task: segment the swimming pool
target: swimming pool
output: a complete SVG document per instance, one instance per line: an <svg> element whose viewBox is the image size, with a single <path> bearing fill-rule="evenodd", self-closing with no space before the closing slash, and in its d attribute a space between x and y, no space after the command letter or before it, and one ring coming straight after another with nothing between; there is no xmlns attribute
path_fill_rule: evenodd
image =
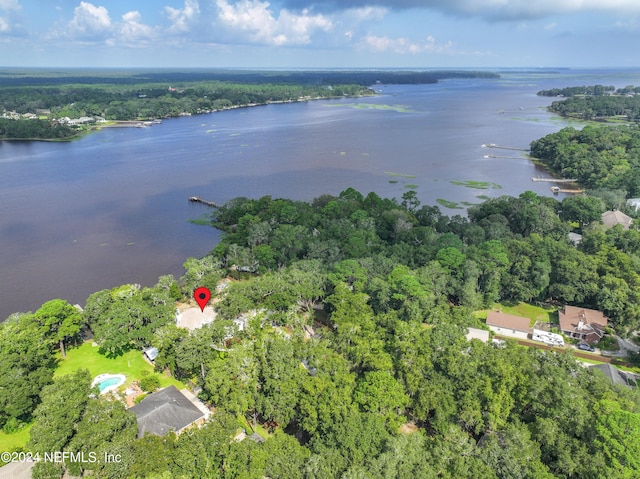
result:
<svg viewBox="0 0 640 479"><path fill-rule="evenodd" d="M116 389L125 382L126 378L123 374L102 374L93 379L92 387L97 385L99 389L101 394L107 393Z"/></svg>

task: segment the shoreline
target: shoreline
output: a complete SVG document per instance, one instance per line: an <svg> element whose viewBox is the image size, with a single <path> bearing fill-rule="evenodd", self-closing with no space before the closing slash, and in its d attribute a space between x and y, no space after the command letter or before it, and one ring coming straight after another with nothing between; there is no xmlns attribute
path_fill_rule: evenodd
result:
<svg viewBox="0 0 640 479"><path fill-rule="evenodd" d="M298 99L286 100L276 100L259 103L252 103L236 105L210 110L204 110L196 113L184 112L171 116L166 116L160 119L156 119L116 120L108 120L105 122L97 124L93 124L87 128L79 131L74 136L63 138L2 138L0 141L11 141L22 142L33 141L56 142L71 142L82 138L87 135L105 128L148 128L165 120L173 119L188 116L196 116L243 108L248 108L264 106L275 104L301 103L310 101L340 99L345 98L361 98L377 96L379 94L370 88L371 95L336 96L318 97L303 97ZM19 121L28 121L26 120L16 120Z"/></svg>

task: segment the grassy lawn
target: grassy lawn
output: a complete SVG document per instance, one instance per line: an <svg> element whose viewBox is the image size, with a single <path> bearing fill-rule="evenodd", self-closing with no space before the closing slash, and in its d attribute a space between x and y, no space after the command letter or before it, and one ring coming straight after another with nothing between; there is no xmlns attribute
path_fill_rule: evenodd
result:
<svg viewBox="0 0 640 479"><path fill-rule="evenodd" d="M11 434L7 434L1 431L0 432L0 452L8 452L19 449L25 446L29 439L30 435L30 431L32 424L15 433Z"/></svg>
<svg viewBox="0 0 640 479"><path fill-rule="evenodd" d="M108 358L98 352L98 347L92 346L92 342L88 341L78 348L74 348L67 351L67 358L61 359L58 367L54 375L56 377L72 373L79 369L88 369L93 377L103 373L120 374L124 374L127 378L125 386L129 386L132 381L136 381L142 379L145 375L153 373L153 366L144 360L140 351L136 350L129 351L123 355L115 358ZM159 373L161 387L165 387L173 384L179 389L184 388L185 384Z"/></svg>
<svg viewBox="0 0 640 479"><path fill-rule="evenodd" d="M238 415L238 422L241 428L245 430L247 435L250 435L254 432L257 432L261 436L266 439L268 439L270 435L268 431L263 427L259 424L256 424L256 429L254 430L252 426L244 415Z"/></svg>
<svg viewBox="0 0 640 479"><path fill-rule="evenodd" d="M68 349L66 359L58 358L60 362L54 374L57 377L72 373L79 369L88 369L93 377L104 373L123 374L128 378L123 388L128 387L132 381L138 381L146 375L153 373L153 366L144 360L140 351L134 350L128 352L122 356L110 359L98 353L98 347L93 347L90 341L77 348ZM9 434L0 431L0 452L11 451L17 448L24 447L29 439L30 431L32 424L15 433ZM163 374L158 374L161 387L173 385L180 389L185 387L184 383Z"/></svg>
<svg viewBox="0 0 640 479"><path fill-rule="evenodd" d="M492 309L494 310L499 309L504 313L522 317L530 318L530 326L534 325L536 321L552 322L557 323L558 318L556 310L552 308L544 308L526 303L522 302L514 304L495 303ZM480 310L473 313L475 317L486 320L488 310Z"/></svg>

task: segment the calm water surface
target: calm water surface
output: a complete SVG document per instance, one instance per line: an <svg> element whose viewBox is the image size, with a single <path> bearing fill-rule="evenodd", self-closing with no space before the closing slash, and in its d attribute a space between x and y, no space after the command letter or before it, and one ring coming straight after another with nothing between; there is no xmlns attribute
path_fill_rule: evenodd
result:
<svg viewBox="0 0 640 479"><path fill-rule="evenodd" d="M549 183L532 183L532 176L548 176L514 151L482 148L488 143L526 148L531 141L567 125L544 110L553 99L535 96L539 89L584 84L640 85L639 72L563 72L559 74L506 72L500 80L455 80L433 85L378 86L381 95L371 98L332 100L258 107L169 120L147 129L106 129L71 143L0 143L0 320L15 311L35 310L45 301L58 297L83 305L89 293L130 282L152 285L160 274L182 275L181 265L187 257L204 255L216 245L217 231L187 222L206 213L208 208L186 201L193 194L220 203L237 196L259 197L264 195L309 200L323 193L336 194L350 186L362 191L399 198L413 183L423 204L435 204L438 198L459 202L478 203L477 195L517 195L528 189L550 196ZM465 180L489 181L502 187L480 191L450 183ZM442 209L447 214L464 214L464 210ZM513 158L484 158L489 154ZM416 177L389 176L390 172Z"/></svg>

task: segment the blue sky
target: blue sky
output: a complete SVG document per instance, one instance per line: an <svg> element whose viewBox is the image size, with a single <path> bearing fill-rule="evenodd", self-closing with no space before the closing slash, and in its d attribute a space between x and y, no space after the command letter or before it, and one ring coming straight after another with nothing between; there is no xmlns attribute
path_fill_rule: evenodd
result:
<svg viewBox="0 0 640 479"><path fill-rule="evenodd" d="M562 66L577 67L640 66L640 0L275 0L271 1L253 0L0 0L0 66L137 67L437 67L491 67Z"/></svg>

